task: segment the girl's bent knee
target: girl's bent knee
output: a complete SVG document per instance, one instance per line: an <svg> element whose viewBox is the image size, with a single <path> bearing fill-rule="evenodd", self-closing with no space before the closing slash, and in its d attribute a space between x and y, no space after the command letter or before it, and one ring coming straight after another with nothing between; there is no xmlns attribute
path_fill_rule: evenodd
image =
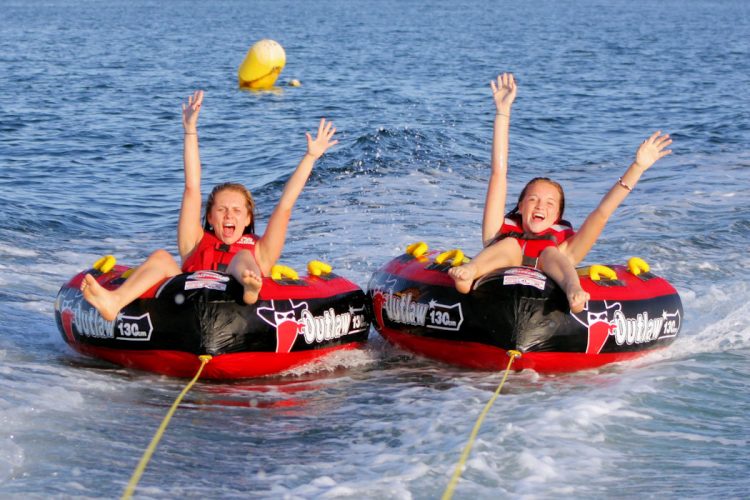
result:
<svg viewBox="0 0 750 500"><path fill-rule="evenodd" d="M160 249L155 251L149 256L149 260L162 261L170 260L173 261L173 257L165 249Z"/></svg>
<svg viewBox="0 0 750 500"><path fill-rule="evenodd" d="M244 266L248 266L253 267L257 265L254 254L250 250L246 249L241 249L233 256L230 262L230 266L233 265L241 264Z"/></svg>
<svg viewBox="0 0 750 500"><path fill-rule="evenodd" d="M164 270L169 275L179 274L180 270L180 267L177 262L171 254L165 250L161 249L153 252L149 257L144 264L151 264Z"/></svg>
<svg viewBox="0 0 750 500"><path fill-rule="evenodd" d="M557 247L551 246L550 247L544 248L539 255L540 259L554 257L562 255L560 251Z"/></svg>

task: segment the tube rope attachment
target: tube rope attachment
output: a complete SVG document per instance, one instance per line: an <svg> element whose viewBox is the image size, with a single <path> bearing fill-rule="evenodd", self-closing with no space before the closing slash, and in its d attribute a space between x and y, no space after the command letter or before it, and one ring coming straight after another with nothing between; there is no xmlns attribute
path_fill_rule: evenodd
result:
<svg viewBox="0 0 750 500"><path fill-rule="evenodd" d="M472 447L483 421L497 397L498 397L510 371L512 365L514 361L522 356L521 352L517 350L509 350L505 353L510 357L502 379L496 390L480 414L474 426L467 443L456 466L452 477L442 496L442 500L448 500L452 499L455 488L464 468Z"/></svg>
<svg viewBox="0 0 750 500"><path fill-rule="evenodd" d="M192 388L199 378L206 364L212 359L212 355L200 355L199 358L201 364L192 380L188 383L175 400L159 426L149 445L144 452L121 498L123 500L127 500L131 499L135 489L149 461L165 431L168 424L180 403L189 390Z"/></svg>

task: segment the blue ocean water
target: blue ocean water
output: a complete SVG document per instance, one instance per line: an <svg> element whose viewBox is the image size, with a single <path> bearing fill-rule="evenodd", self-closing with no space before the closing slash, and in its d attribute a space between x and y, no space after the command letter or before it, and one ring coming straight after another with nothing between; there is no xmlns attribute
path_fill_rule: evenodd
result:
<svg viewBox="0 0 750 500"><path fill-rule="evenodd" d="M371 273L414 241L425 240L435 248L462 247L469 255L480 249L480 223L489 164L493 104L487 82L501 71L514 71L519 87L511 130L511 197L534 175L551 175L566 187L569 219L578 225L627 166L641 140L658 128L673 134L675 151L648 172L612 220L586 262L618 262L638 254L678 288L686 311L682 335L668 350L634 362L563 376L513 373L483 426L456 491L456 498L743 498L749 489L750 295L746 270L750 265L750 9L746 2L713 0L608 2L597 0L507 2L215 1L1 1L0 41L0 241L0 496L8 498L109 498L121 494L151 436L185 381L121 369L72 353L56 330L51 304L60 285L104 253L114 253L120 262L135 264L160 246L175 252L175 230L182 183L180 102L197 87L207 91L199 128L205 187L227 179L246 183L257 197L261 230L285 180L305 150L305 135L322 115L335 121L341 143L320 161L296 207L282 262L300 268L313 255L364 287ZM198 383L174 418L135 492L142 498L436 498L442 494L477 416L499 382L501 374L466 371L415 358L387 346L372 331L370 347L282 377L236 383ZM250 45L261 38L274 38L287 49L287 65L274 92L243 92L236 87L236 70ZM282 86L293 77L303 82L299 89Z"/></svg>

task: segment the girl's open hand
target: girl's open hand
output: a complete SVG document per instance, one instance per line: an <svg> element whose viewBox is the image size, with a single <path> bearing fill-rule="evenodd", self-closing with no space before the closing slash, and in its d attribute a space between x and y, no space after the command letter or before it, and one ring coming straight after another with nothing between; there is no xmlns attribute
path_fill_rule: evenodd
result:
<svg viewBox="0 0 750 500"><path fill-rule="evenodd" d="M640 145L637 151L635 163L645 171L653 165L658 160L671 153L673 151L666 148L673 142L668 134L662 134L659 130L655 132Z"/></svg>
<svg viewBox="0 0 750 500"><path fill-rule="evenodd" d="M306 133L307 141L307 153L314 157L316 159L320 158L329 148L337 144L339 140L331 140L336 131L336 129L331 121L326 121L325 118L321 118L318 129L316 138L314 140L310 133Z"/></svg>
<svg viewBox="0 0 750 500"><path fill-rule="evenodd" d="M497 112L509 115L513 102L516 96L516 84L512 73L503 73L497 77L497 82L493 81L490 82L494 101L495 101Z"/></svg>
<svg viewBox="0 0 750 500"><path fill-rule="evenodd" d="M204 94L202 90L197 90L193 95L188 97L188 104L182 103L182 119L185 132L196 133L198 118Z"/></svg>

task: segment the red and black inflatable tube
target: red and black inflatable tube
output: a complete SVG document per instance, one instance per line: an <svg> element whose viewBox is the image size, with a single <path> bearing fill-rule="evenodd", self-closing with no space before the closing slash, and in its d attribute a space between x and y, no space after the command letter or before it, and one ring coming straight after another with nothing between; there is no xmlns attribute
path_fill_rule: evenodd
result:
<svg viewBox="0 0 750 500"><path fill-rule="evenodd" d="M665 347L675 340L681 326L683 312L679 295L667 281L648 273L635 276L623 266L609 266L617 273L617 279L594 282L586 276L581 277L582 286L592 295L583 313L572 314L565 296L555 282L536 269L524 267L502 269L476 281L470 294L460 294L455 289L453 280L446 274L450 264L437 265L432 259L435 253L420 258L404 255L391 261L373 275L368 288L372 301L375 327L383 337L408 351L456 365L480 369L501 369L507 365L507 350L518 350L524 355L512 365L517 369L530 368L543 372L575 371L634 358L652 350Z"/></svg>
<svg viewBox="0 0 750 500"><path fill-rule="evenodd" d="M197 355L210 354L213 358L204 371L204 378L231 379L269 375L301 365L334 351L360 347L366 342L370 324L369 300L363 291L351 282L334 274L276 281L266 277L258 302L250 307L242 301L242 286L228 275L212 271L200 271L176 276L163 282L123 309L114 321L106 321L83 298L79 288L82 272L59 290L55 306L56 321L63 338L78 352L125 366L173 376L193 376L200 364ZM112 271L96 277L103 286L112 290L121 284L126 267L117 266Z"/></svg>

